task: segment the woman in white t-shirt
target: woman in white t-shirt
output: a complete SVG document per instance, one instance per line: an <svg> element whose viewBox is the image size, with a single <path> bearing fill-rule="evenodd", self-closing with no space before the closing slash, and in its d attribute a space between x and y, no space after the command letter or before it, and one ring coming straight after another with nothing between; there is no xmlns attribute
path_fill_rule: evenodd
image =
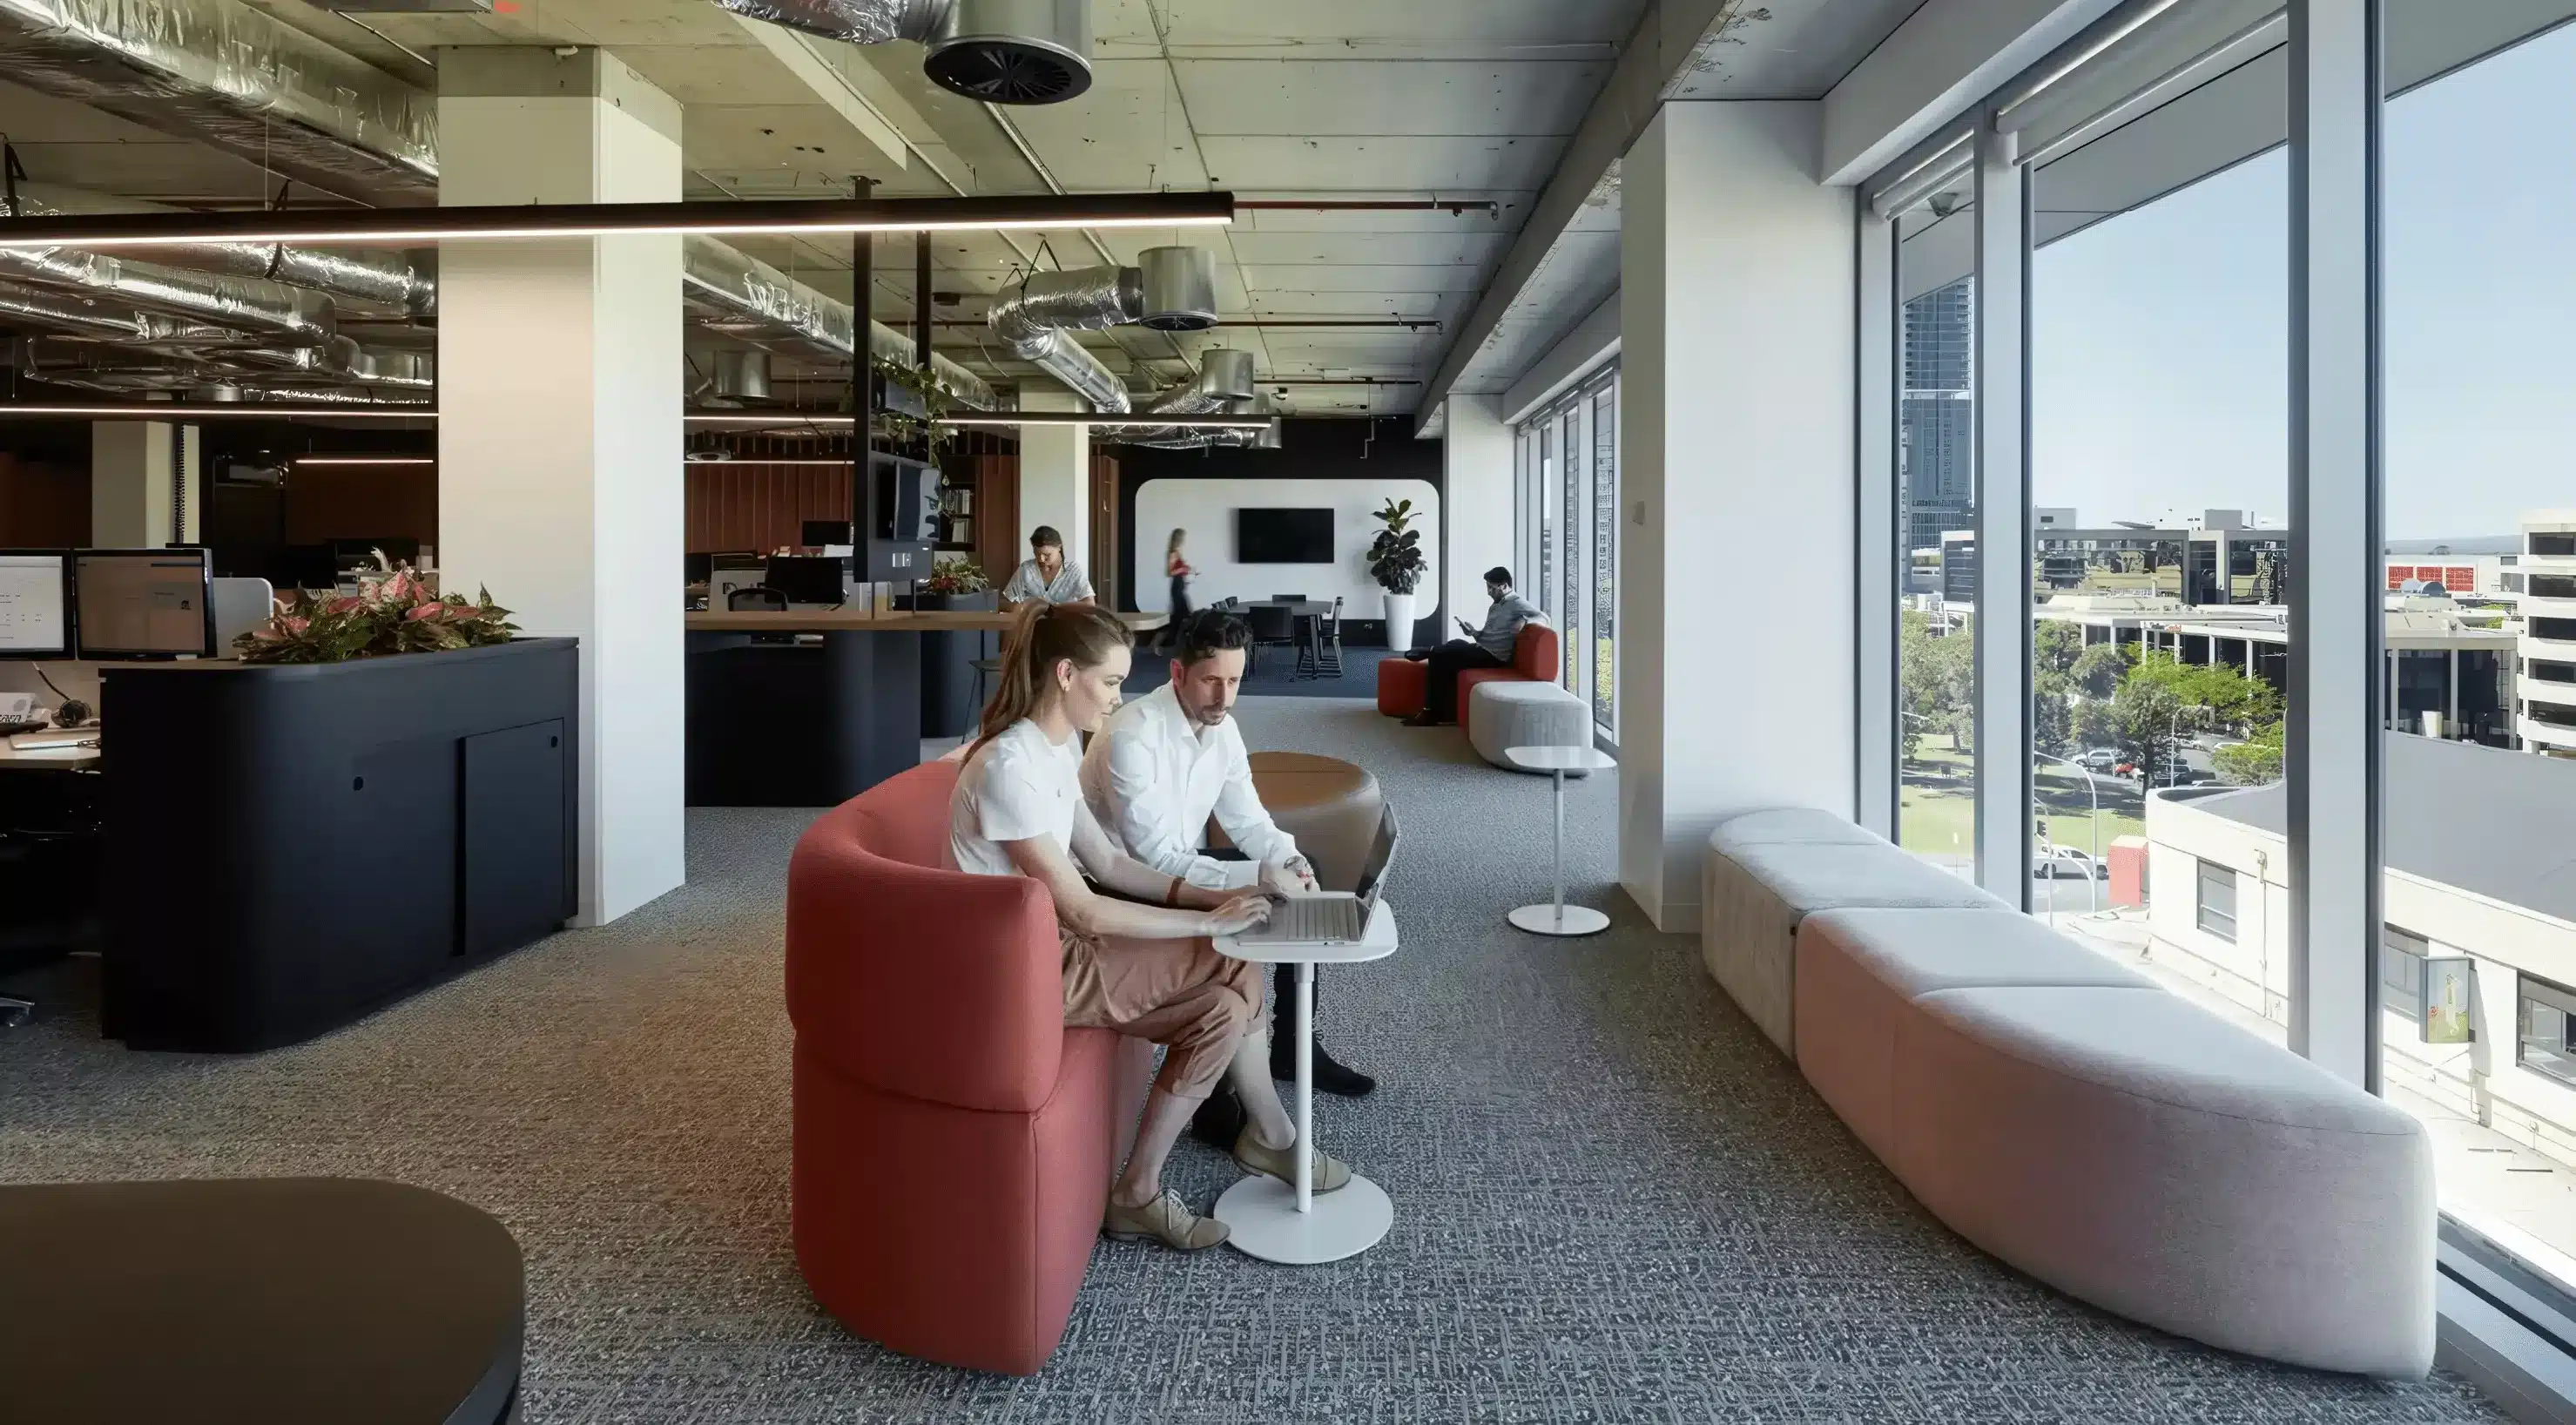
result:
<svg viewBox="0 0 2576 1425"><path fill-rule="evenodd" d="M1219 1078L1229 1074L1249 1113L1233 1154L1246 1168L1293 1180L1294 1131L1269 1072L1268 1026L1260 967L1216 953L1209 937L1239 932L1267 920L1271 902L1258 890L1210 890L1151 869L1122 854L1092 818L1080 788L1081 734L1095 731L1116 707L1131 662L1126 628L1115 616L1090 604L1025 607L1003 645L999 687L984 713L952 798L950 861L959 871L1039 879L1051 893L1062 937L1064 1014L1067 1026L1107 1028L1167 1047L1131 1157L1112 1188L1103 1231L1120 1240L1152 1239L1185 1251L1215 1246L1227 1239L1224 1225L1194 1213L1160 1182L1168 1151ZM1317 1191L1347 1184L1349 1168L1318 1152L1313 1177Z"/></svg>

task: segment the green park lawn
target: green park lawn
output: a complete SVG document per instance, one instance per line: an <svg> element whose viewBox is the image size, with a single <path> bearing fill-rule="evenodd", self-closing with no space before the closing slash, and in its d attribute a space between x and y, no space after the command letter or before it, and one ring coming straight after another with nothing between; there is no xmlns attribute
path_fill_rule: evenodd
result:
<svg viewBox="0 0 2576 1425"><path fill-rule="evenodd" d="M1927 735L1919 740L1917 756L1903 765L1898 840L1909 851L1963 856L1973 854L1974 811L1971 796L1971 765L1947 736ZM2085 777L2063 767L2043 764L2035 773L2035 788L2048 838L2058 845L2091 852L2096 842ZM2143 795L2130 780L2105 775L2096 779L2100 800L2099 843L2105 855L2116 837L2143 833Z"/></svg>

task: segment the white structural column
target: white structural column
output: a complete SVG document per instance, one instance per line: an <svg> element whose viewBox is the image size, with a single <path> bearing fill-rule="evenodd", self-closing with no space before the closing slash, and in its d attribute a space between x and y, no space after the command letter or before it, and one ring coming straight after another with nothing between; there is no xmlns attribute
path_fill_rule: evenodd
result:
<svg viewBox="0 0 2576 1425"><path fill-rule="evenodd" d="M683 613L669 586L683 553L683 368L678 237L627 234L606 238L448 244L440 254L440 556L443 587L470 595L485 586L528 633L581 639L579 917L587 925L609 921L681 884L684 876ZM439 51L441 200L444 205L666 201L681 197L681 107L604 51L465 47Z"/></svg>
<svg viewBox="0 0 2576 1425"><path fill-rule="evenodd" d="M1862 202L1857 215L1854 258L1859 298L1855 307L1854 625L1855 819L1862 826L1894 840L1899 778L1897 608L1903 587L1900 574L1908 553L1897 529L1897 322L1902 300L1897 286L1895 225Z"/></svg>
<svg viewBox="0 0 2576 1425"><path fill-rule="evenodd" d="M1417 591L1445 604L1445 608L1429 608L1417 600L1417 615L1438 614L1437 629L1451 631L1450 618L1463 617L1481 625L1489 603L1482 575L1486 569L1511 563L1514 538L1514 455L1512 429L1502 421L1502 396L1455 394L1448 396L1443 454L1442 528L1439 532L1438 563L1442 588ZM1536 571L1513 570L1523 580L1535 580Z"/></svg>
<svg viewBox="0 0 2576 1425"><path fill-rule="evenodd" d="M2032 822L2030 565L2026 339L2028 224L2025 175L2011 151L2011 141L1980 116L1975 161L1977 265L1973 378L1975 406L1977 579L1974 659L1976 771L1975 840L1977 883L2016 907L2028 905Z"/></svg>
<svg viewBox="0 0 2576 1425"><path fill-rule="evenodd" d="M2289 0L2290 238L2290 627L2288 711L2285 729L2290 898L2289 1045L2340 1077L2372 1089L2377 1083L2375 950L2381 935L2382 646L2380 524L2380 365L2377 180L2380 164L2381 48L2379 0Z"/></svg>
<svg viewBox="0 0 2576 1425"><path fill-rule="evenodd" d="M1620 589L1620 869L1623 886L1665 931L1697 928L1708 832L1732 811L1793 804L1846 812L1854 805L1854 194L1817 183L1820 111L1813 101L1666 104L1626 156L1623 170L1621 459L1625 501ZM1765 607L1798 609L1795 619L1751 614L1732 591L1762 589Z"/></svg>
<svg viewBox="0 0 2576 1425"><path fill-rule="evenodd" d="M1024 425L1019 432L1019 498L1017 542L1024 556L1028 535L1039 526L1051 526L1063 536L1067 561L1087 565L1091 547L1091 446L1089 425ZM1088 409L1081 399L1066 390L1023 388L1020 407L1029 411L1076 412ZM1010 570L990 571L997 585L1009 577ZM1109 572L1086 569L1096 586ZM1219 537L1231 538L1230 530Z"/></svg>
<svg viewBox="0 0 2576 1425"><path fill-rule="evenodd" d="M91 546L102 548L154 548L198 541L204 497L198 428L157 421L92 422ZM173 519L174 483L184 475L185 498L176 524Z"/></svg>

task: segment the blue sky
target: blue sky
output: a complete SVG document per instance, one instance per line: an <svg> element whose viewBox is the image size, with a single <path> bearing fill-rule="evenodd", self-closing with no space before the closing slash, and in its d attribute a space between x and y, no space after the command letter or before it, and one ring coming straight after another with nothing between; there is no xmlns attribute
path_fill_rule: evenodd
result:
<svg viewBox="0 0 2576 1425"><path fill-rule="evenodd" d="M2387 533L2393 538L2510 534L2522 509L2576 507L2576 26L2566 27L2391 101L2386 131ZM2277 524L2286 514L2286 156L2278 150L2041 250L2033 262L2033 502L2077 508L2088 523L2215 507L2251 509Z"/></svg>

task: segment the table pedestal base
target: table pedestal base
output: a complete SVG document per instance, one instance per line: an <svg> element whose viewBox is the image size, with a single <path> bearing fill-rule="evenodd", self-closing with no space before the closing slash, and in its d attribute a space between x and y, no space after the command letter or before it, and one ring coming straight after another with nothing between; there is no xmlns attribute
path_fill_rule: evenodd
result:
<svg viewBox="0 0 2576 1425"><path fill-rule="evenodd" d="M1522 930L1541 935L1573 937L1598 933L1606 929L1610 922L1606 914L1590 907L1571 905L1534 904L1517 908L1508 913L1509 923Z"/></svg>
<svg viewBox="0 0 2576 1425"><path fill-rule="evenodd" d="M1366 1177L1356 1175L1339 1191L1312 1196L1312 1211L1297 1212L1295 1186L1264 1174L1253 1174L1221 1194L1211 1215L1230 1229L1229 1245L1259 1259L1290 1265L1324 1264L1357 1255L1380 1241L1392 1226L1392 1204L1384 1191Z"/></svg>

